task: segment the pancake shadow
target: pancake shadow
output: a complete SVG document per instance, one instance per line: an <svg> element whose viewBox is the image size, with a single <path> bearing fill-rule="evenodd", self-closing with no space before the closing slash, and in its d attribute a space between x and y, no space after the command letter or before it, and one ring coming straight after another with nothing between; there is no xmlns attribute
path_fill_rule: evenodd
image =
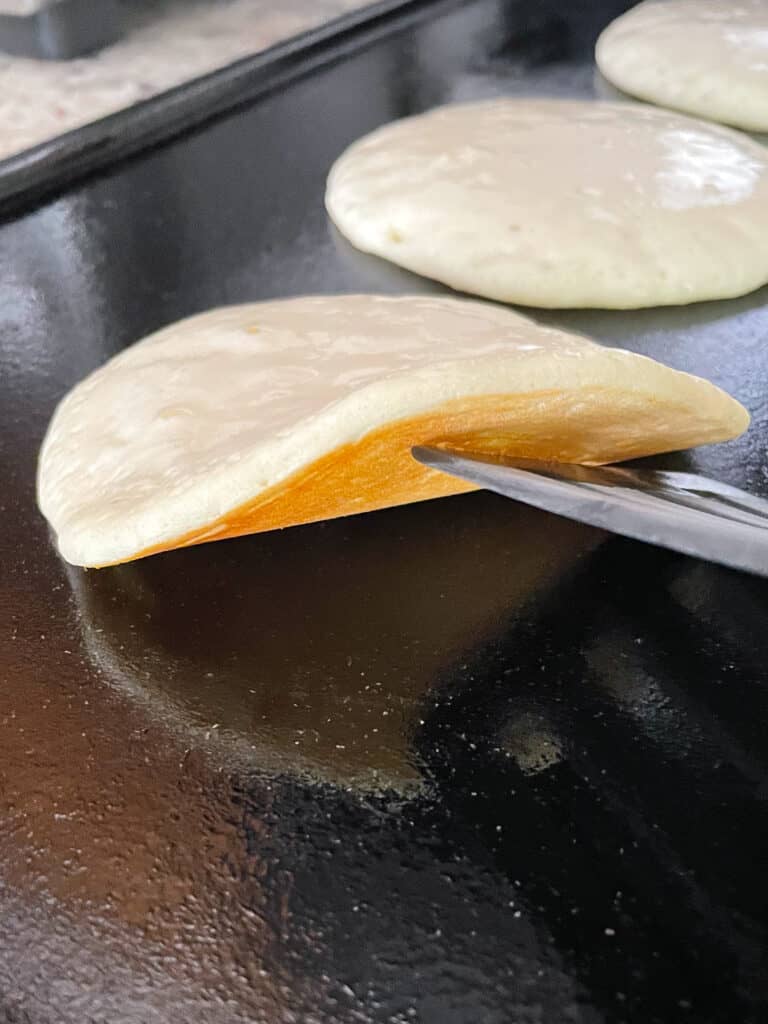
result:
<svg viewBox="0 0 768 1024"><path fill-rule="evenodd" d="M88 653L109 681L194 748L205 748L218 763L271 776L286 774L367 790L412 791L422 785L422 768L410 742L434 681L541 593L551 590L604 535L598 531L483 492L182 550L99 571L69 571Z"/></svg>

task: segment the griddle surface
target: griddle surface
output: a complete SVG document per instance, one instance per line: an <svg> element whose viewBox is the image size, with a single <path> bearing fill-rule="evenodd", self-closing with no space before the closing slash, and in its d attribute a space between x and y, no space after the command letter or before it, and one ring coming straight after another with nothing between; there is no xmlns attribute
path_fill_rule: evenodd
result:
<svg viewBox="0 0 768 1024"><path fill-rule="evenodd" d="M94 574L67 569L58 559L33 501L36 452L55 403L70 386L125 345L165 323L214 305L311 292L441 292L441 288L353 251L331 230L321 204L326 170L348 143L381 123L440 103L496 94L601 95L591 58L594 36L623 5L479 2L431 6L323 63L226 118L101 173L0 227L0 672L0 1019L28 1022L282 1021L495 1024L531 1022L759 1022L768 1010L766 947L768 640L766 583L478 494L181 551ZM740 398L754 414L753 430L739 442L668 460L768 496L766 291L739 300L642 313L586 312L535 315L710 377Z"/></svg>

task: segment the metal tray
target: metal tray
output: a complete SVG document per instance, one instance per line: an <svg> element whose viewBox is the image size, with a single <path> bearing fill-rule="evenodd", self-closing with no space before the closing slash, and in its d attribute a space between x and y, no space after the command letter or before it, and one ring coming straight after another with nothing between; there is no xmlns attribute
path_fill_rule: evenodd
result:
<svg viewBox="0 0 768 1024"><path fill-rule="evenodd" d="M0 160L0 215L8 213L89 173L202 123L227 110L254 100L263 93L279 88L344 54L348 47L360 48L394 27L403 27L409 16L419 20L435 4L435 0L379 0L295 36L230 65L47 141L16 155ZM147 14L145 6L124 18L128 22Z"/></svg>
<svg viewBox="0 0 768 1024"><path fill-rule="evenodd" d="M768 1011L766 891L768 656L765 582L571 524L483 493L180 551L95 574L66 569L56 556L34 504L34 459L52 407L66 389L119 348L164 323L213 305L304 292L442 290L437 286L356 253L331 231L321 205L325 173L346 143L385 121L445 101L498 93L599 94L591 57L595 35L622 4L478 1L423 6L326 40L287 73L279 62L236 111L101 172L0 227L0 568L0 1019L17 1022L378 1022L444 1024L755 1022ZM669 460L768 495L766 291L739 300L633 314L585 311L542 316L712 377L751 407L755 426L740 442ZM179 102L196 106L202 85L170 99L169 124Z"/></svg>

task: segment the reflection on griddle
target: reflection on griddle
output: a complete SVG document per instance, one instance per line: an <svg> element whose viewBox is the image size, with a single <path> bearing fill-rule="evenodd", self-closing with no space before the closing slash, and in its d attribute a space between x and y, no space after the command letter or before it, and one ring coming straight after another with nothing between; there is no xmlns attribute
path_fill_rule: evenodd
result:
<svg viewBox="0 0 768 1024"><path fill-rule="evenodd" d="M410 743L431 687L451 664L465 656L560 579L602 536L599 532L482 493L175 552L99 572L70 572L89 651L108 679L161 716L194 747L202 745L227 758L268 773L304 773L318 779L363 788L407 791L420 783L421 770Z"/></svg>

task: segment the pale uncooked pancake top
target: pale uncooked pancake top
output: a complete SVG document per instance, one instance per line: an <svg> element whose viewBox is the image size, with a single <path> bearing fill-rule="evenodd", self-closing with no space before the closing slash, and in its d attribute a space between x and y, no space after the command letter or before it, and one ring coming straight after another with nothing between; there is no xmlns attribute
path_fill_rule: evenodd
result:
<svg viewBox="0 0 768 1024"><path fill-rule="evenodd" d="M423 297L346 296L311 297L222 308L175 323L125 350L77 386L59 406L40 455L39 503L63 539L80 533L82 542L128 535L135 524L144 545L169 523L184 522L187 495L203 523L337 445L352 441L364 430L466 393L494 391L498 360L524 362L542 354L566 366L598 346L575 336L542 327L510 311L482 303ZM410 383L404 392L397 380L405 374Z"/></svg>
<svg viewBox="0 0 768 1024"><path fill-rule="evenodd" d="M459 289L504 301L550 307L587 306L627 308L687 302L743 294L768 281L768 154L760 145L726 128L639 104L548 100L505 99L439 108L426 114L388 124L350 147L332 167L325 202L335 224L356 246Z"/></svg>
<svg viewBox="0 0 768 1024"><path fill-rule="evenodd" d="M332 452L356 443L379 428L438 410L458 400L483 399L491 413L501 395L536 394L546 415L548 395L565 394L575 417L588 415L587 398L608 422L622 425L607 442L610 451L636 434L655 451L675 440L693 444L733 436L746 426L747 415L737 403L710 384L631 353L607 349L580 337L541 326L502 307L447 298L411 297L394 298L357 295L301 298L218 309L172 325L125 350L76 386L56 409L41 451L38 478L38 503L56 531L62 554L77 564L98 565L121 560L205 527ZM388 476L398 472L397 457L411 462L407 449L378 467L385 490ZM638 423L638 403L650 409L650 418Z"/></svg>
<svg viewBox="0 0 768 1024"><path fill-rule="evenodd" d="M598 40L595 57L602 72L614 85L639 98L752 131L768 131L768 2L764 0L743 0L731 3L726 0L653 0L640 4L611 23Z"/></svg>

